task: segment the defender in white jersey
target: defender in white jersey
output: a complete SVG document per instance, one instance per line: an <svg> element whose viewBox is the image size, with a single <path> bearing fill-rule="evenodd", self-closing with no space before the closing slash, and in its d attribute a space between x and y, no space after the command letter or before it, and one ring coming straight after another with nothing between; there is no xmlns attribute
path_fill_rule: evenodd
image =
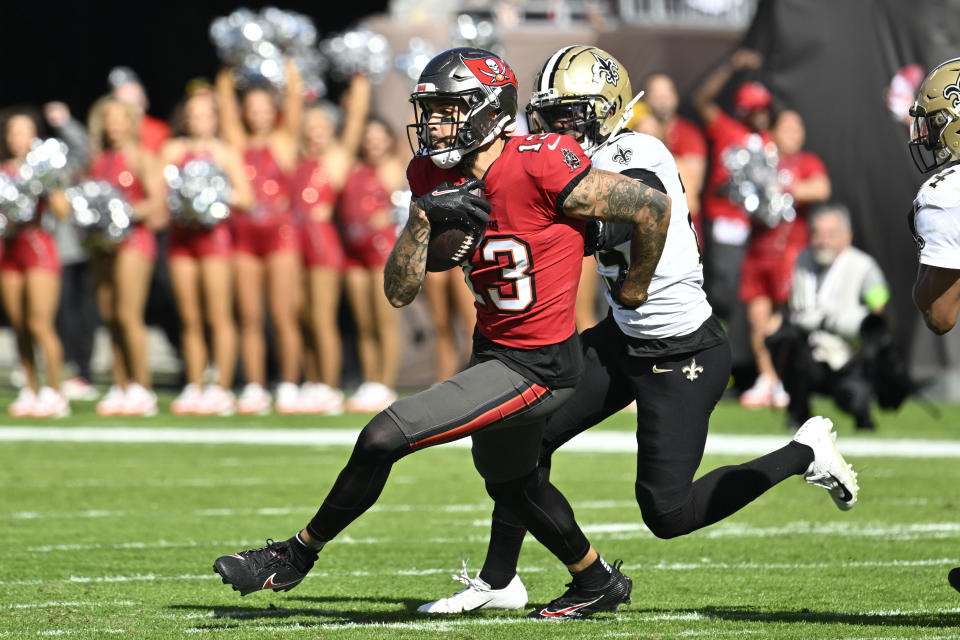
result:
<svg viewBox="0 0 960 640"><path fill-rule="evenodd" d="M909 112L914 119L909 147L916 166L922 172L940 170L922 185L916 196L909 218L910 227L918 246L919 266L913 290L914 302L923 315L926 325L935 333L942 335L954 327L960 313L960 165L960 58L954 58L941 64L931 71L919 88L916 102ZM955 589L960 591L960 566L949 571L948 580Z"/></svg>
<svg viewBox="0 0 960 640"><path fill-rule="evenodd" d="M581 334L585 370L570 400L548 421L542 443L539 473L549 475L552 453L567 441L636 400L637 406L637 474L635 494L645 524L658 537L669 538L689 533L732 514L787 477L803 474L808 482L828 489L839 509L851 509L859 491L855 475L834 446L831 421L817 416L806 422L785 447L744 464L717 468L693 482L702 458L710 416L730 377L730 352L727 338L705 297L699 251L675 161L658 138L622 130L633 103L627 72L613 56L595 47L577 46L562 48L547 60L537 77L528 115L532 132L556 132L575 136L590 157L594 166L627 175L670 196L672 207L667 239L648 292L648 300L635 309L617 304L616 290L628 267L630 230L607 224L596 234L598 267L610 287L607 298L612 310L606 319ZM457 578L466 587L450 597L425 604L418 611L429 613L453 613L492 608L523 608L527 594L515 568L526 530L499 502L494 509L488 554L479 575L471 578L465 568Z"/></svg>

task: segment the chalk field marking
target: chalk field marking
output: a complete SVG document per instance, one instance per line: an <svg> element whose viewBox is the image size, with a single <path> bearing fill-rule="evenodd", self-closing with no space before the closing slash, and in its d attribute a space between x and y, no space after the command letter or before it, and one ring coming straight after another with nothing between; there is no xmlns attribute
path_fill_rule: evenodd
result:
<svg viewBox="0 0 960 640"><path fill-rule="evenodd" d="M826 569L871 569L954 566L960 565L960 558L930 558L928 559L877 561L855 561L832 563L755 563L751 562L733 563L705 561L680 563L664 562L649 564L623 564L624 570L655 571L672 572L676 571L729 570L762 571L775 570L798 571L806 570L819 571ZM220 576L211 573L170 575L143 574L102 576L72 576L56 579L0 580L0 586L26 586L46 584L102 584L152 582L182 582L219 580ZM394 576L399 575L412 577L454 573L451 568L418 569L413 568L376 571L357 570L332 572L312 571L304 580L324 579L328 578ZM528 566L517 569L520 574L529 574L557 570L553 568L538 566ZM138 604L120 601L112 604ZM57 602L49 606L58 606Z"/></svg>
<svg viewBox="0 0 960 640"><path fill-rule="evenodd" d="M235 444L304 446L353 446L358 432L352 429L295 430L291 429L210 429L77 426L72 428L1 426L0 441L40 441L94 443ZM839 438L839 447L845 455L866 457L945 458L960 458L960 442L945 440L867 438L853 436ZM725 455L760 455L781 447L789 441L786 437L774 435L736 435L714 434L707 437L706 453ZM635 434L630 432L588 431L575 438L563 448L568 451L630 453L636 450ZM470 439L463 439L444 446L470 447Z"/></svg>

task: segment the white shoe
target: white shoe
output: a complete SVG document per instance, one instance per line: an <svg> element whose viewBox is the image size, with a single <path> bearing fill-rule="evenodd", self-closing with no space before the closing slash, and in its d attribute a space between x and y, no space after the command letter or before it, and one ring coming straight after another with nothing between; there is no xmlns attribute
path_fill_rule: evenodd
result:
<svg viewBox="0 0 960 640"><path fill-rule="evenodd" d="M460 575L453 574L452 578L466 585L467 587L449 597L421 605L417 611L421 613L448 614L456 614L485 609L523 609L527 603L527 592L519 576L515 575L509 584L502 589L493 589L484 581L478 577L470 579L465 562Z"/></svg>
<svg viewBox="0 0 960 640"><path fill-rule="evenodd" d="M344 397L341 391L323 383L315 383L305 382L300 389L299 400L301 413L315 415L338 415L344 413Z"/></svg>
<svg viewBox="0 0 960 640"><path fill-rule="evenodd" d="M303 412L299 387L295 383L287 382L283 382L277 385L276 392L276 409L279 414L297 414Z"/></svg>
<svg viewBox="0 0 960 640"><path fill-rule="evenodd" d="M236 400L232 391L223 388L218 385L209 384L203 392L197 406L196 413L200 415L232 416L236 411Z"/></svg>
<svg viewBox="0 0 960 640"><path fill-rule="evenodd" d="M197 384L190 384L186 385L178 396L172 402L170 407L173 414L180 415L192 415L196 414L202 400L203 392L202 388Z"/></svg>
<svg viewBox="0 0 960 640"><path fill-rule="evenodd" d="M849 510L856 504L859 489L857 475L842 456L836 446L836 434L833 430L833 424L831 420L819 416L815 416L804 422L797 431L793 440L812 448L815 458L803 475L807 482L827 489L835 503L841 510Z"/></svg>
<svg viewBox="0 0 960 640"><path fill-rule="evenodd" d="M112 416L123 415L126 403L126 394L124 389L116 385L112 385L101 401L96 404L96 411L98 415L106 417Z"/></svg>
<svg viewBox="0 0 960 640"><path fill-rule="evenodd" d="M46 386L41 388L37 394L32 415L35 417L52 418L59 418L68 417L71 413L69 402L60 392L50 387Z"/></svg>
<svg viewBox="0 0 960 640"><path fill-rule="evenodd" d="M247 383L243 389L236 403L238 413L246 415L265 415L270 412L271 396L259 383Z"/></svg>
<svg viewBox="0 0 960 640"><path fill-rule="evenodd" d="M78 376L74 376L64 381L61 385L61 392L68 400L89 401L94 401L99 397L99 393L95 387L88 382L85 378Z"/></svg>
<svg viewBox="0 0 960 640"><path fill-rule="evenodd" d="M16 399L8 407L8 411L9 415L16 418L33 416L34 409L36 402L36 394L30 387L21 387Z"/></svg>
<svg viewBox="0 0 960 640"><path fill-rule="evenodd" d="M780 409L784 409L789 406L790 398L782 383L779 379L774 385L771 394L771 405L776 408Z"/></svg>
<svg viewBox="0 0 960 640"><path fill-rule="evenodd" d="M396 400L397 396L395 392L387 386L377 382L366 382L361 384L354 396L347 402L347 410L356 413L377 413L385 409Z"/></svg>
<svg viewBox="0 0 960 640"><path fill-rule="evenodd" d="M122 415L129 416L139 416L148 417L155 416L158 411L156 394L137 383L132 383L128 385L122 407Z"/></svg>
<svg viewBox="0 0 960 640"><path fill-rule="evenodd" d="M770 406L772 403L772 396L775 384L773 380L764 375L759 375L753 386L742 393L739 400L741 405L747 408L761 408Z"/></svg>

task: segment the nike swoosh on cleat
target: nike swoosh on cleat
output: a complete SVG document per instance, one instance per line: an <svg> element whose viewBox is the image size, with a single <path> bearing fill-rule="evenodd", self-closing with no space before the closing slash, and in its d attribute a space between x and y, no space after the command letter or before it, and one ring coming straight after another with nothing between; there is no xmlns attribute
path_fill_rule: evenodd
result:
<svg viewBox="0 0 960 640"><path fill-rule="evenodd" d="M299 579L294 581L285 583L274 583L273 579L277 573L272 573L266 580L261 588L262 590L280 588L298 583Z"/></svg>
<svg viewBox="0 0 960 640"><path fill-rule="evenodd" d="M573 612L598 602L603 597L602 595L591 601L571 606L554 612L546 608L541 610L540 615L551 618L555 618L564 617Z"/></svg>
<svg viewBox="0 0 960 640"><path fill-rule="evenodd" d="M662 369L658 368L658 366L654 364L652 367L652 372L655 374L671 372L674 371L671 369Z"/></svg>
<svg viewBox="0 0 960 640"><path fill-rule="evenodd" d="M480 609L493 600L493 598L491 598L486 601L472 608L468 609L465 609L462 611L467 612L475 611L479 609Z"/></svg>

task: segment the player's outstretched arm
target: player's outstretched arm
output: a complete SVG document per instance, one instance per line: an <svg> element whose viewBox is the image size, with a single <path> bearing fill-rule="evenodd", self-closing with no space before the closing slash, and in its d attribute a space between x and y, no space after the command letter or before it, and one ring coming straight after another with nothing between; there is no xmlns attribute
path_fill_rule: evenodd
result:
<svg viewBox="0 0 960 640"><path fill-rule="evenodd" d="M920 310L929 329L939 335L945 334L953 328L960 313L960 270L947 269L920 264L913 289L913 298L916 306Z"/></svg>
<svg viewBox="0 0 960 640"><path fill-rule="evenodd" d="M420 291L425 276L428 241L430 236L430 224L424 210L418 206L416 202L411 202L409 219L397 240L386 263L384 273L384 291L390 303L395 307L402 307L413 301Z"/></svg>
<svg viewBox="0 0 960 640"><path fill-rule="evenodd" d="M572 217L587 219L595 218L606 221L631 224L633 228L631 246L630 267L618 293L618 300L628 307L637 307L646 300L647 291L664 246L670 219L671 200L669 196L634 179L604 170L591 168L586 176L580 181L563 202L564 213Z"/></svg>

